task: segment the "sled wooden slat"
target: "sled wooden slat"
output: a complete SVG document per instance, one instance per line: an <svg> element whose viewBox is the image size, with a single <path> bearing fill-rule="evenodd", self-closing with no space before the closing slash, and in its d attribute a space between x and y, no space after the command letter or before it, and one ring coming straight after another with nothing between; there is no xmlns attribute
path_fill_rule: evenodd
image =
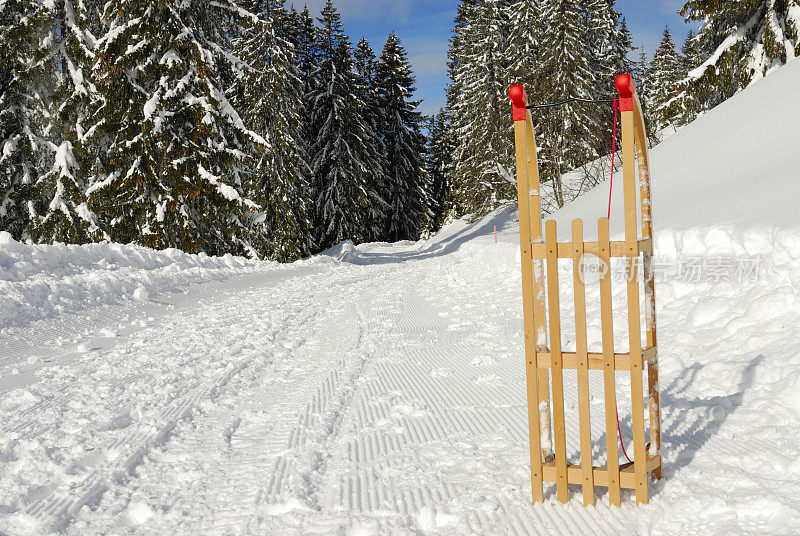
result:
<svg viewBox="0 0 800 536"><path fill-rule="evenodd" d="M626 251L627 255L626 262L629 341L631 360L631 395L634 449L634 463L636 482L636 504L644 504L648 502L647 487L643 395L641 348L641 324L639 302L639 283L637 271L639 258L636 202L637 198L634 143L634 111L622 111L621 117L622 129L623 165Z"/></svg>
<svg viewBox="0 0 800 536"><path fill-rule="evenodd" d="M588 354L585 290L583 268L584 258L583 225L581 219L577 219L572 222L572 252L575 330L576 338L577 370L581 462L583 469L582 487L584 507L595 504L592 464L592 448L590 414Z"/></svg>
<svg viewBox="0 0 800 536"><path fill-rule="evenodd" d="M629 466L619 470L619 487L623 489L635 489L636 485L635 470L633 466ZM592 467L594 486L609 487L609 471L607 467ZM567 478L569 484L580 484L583 478L583 470L581 465L576 465L568 464L567 469ZM557 478L557 469L554 462L549 462L544 464L543 471L545 482L554 482ZM658 455L648 456L646 464L647 471L652 471L661 466L661 457Z"/></svg>
<svg viewBox="0 0 800 536"><path fill-rule="evenodd" d="M564 407L560 316L557 245L557 233L555 221L549 220L546 224L546 243L548 248L547 267L547 279L551 354L552 398L555 451L555 461L557 472L557 496L559 501L565 504L568 500L565 420Z"/></svg>
<svg viewBox="0 0 800 536"><path fill-rule="evenodd" d="M651 239L652 235L652 205L650 184L648 146L641 106L637 96L635 96L636 104L634 111L634 125L636 150L639 174L641 209L641 224L642 238ZM648 363L647 371L648 375L648 400L650 423L651 452L661 453L661 422L660 399L658 375L658 361L656 356L653 361ZM644 281L645 299L646 340L648 347L657 347L655 296L655 285L652 261L652 250L643 251L642 276ZM660 465L654 472L655 478L662 478L662 469Z"/></svg>
<svg viewBox="0 0 800 536"><path fill-rule="evenodd" d="M661 418L658 367L658 357L653 360L648 362L647 370L648 374L648 404L650 423L650 440L651 446L650 451L660 455L661 451ZM654 472L654 476L658 479L662 478L662 467L659 465Z"/></svg>
<svg viewBox="0 0 800 536"><path fill-rule="evenodd" d="M625 257L627 254L627 243L624 241L613 241L611 244L611 257ZM532 258L537 259L546 259L547 255L546 245L539 243L533 243L531 247L532 254ZM572 259L572 243L558 243L558 258ZM584 242L584 254L598 256L598 242ZM652 252L652 239L638 240L639 252Z"/></svg>
<svg viewBox="0 0 800 536"><path fill-rule="evenodd" d="M609 220L602 217L598 222L598 231L599 257L601 265L609 266L609 270L601 271L602 275L600 281L601 319L604 373L604 393L606 428L607 469L609 494L609 504L620 507L620 482L616 420L617 416L616 391L615 383L616 357L614 353L613 320L610 261Z"/></svg>
<svg viewBox="0 0 800 536"><path fill-rule="evenodd" d="M631 367L631 357L629 353L615 353L613 363L615 363L615 370L620 371L629 371ZM605 353L588 353L588 366L589 370L605 370ZM578 354L574 352L562 352L562 369L569 370L573 370L578 368ZM551 355L549 351L539 351L537 354L537 367L546 369L551 367ZM642 349L642 357L645 362L650 362L656 358L656 348Z"/></svg>
<svg viewBox="0 0 800 536"><path fill-rule="evenodd" d="M543 501L543 483L538 399L539 388L538 383L539 370L536 366L537 331L534 322L534 287L532 263L529 251L531 240L531 217L529 191L529 175L527 137L526 131L529 127L526 121L515 121L515 136L517 156L517 175L521 252L525 348L526 370L526 381L528 397L528 423L529 427L532 492L532 502ZM540 228L540 224L537 220L536 228Z"/></svg>
<svg viewBox="0 0 800 536"><path fill-rule="evenodd" d="M652 210L649 168L649 158L647 140L642 110L638 95L634 96L635 104L633 112L634 116L634 133L636 149L637 168L639 174L641 219L642 239L646 240L652 238Z"/></svg>
<svg viewBox="0 0 800 536"><path fill-rule="evenodd" d="M527 158L529 194L529 204L531 223L531 245L543 243L542 234L539 173L538 169L534 131L530 111L526 111ZM534 312L535 336L537 349L547 348L547 327L545 297L545 272L543 259L536 259L533 263L534 297L535 297ZM549 370L540 370L537 366L538 382L538 404L540 423L540 438L545 446L542 455L543 459L552 454L550 407Z"/></svg>

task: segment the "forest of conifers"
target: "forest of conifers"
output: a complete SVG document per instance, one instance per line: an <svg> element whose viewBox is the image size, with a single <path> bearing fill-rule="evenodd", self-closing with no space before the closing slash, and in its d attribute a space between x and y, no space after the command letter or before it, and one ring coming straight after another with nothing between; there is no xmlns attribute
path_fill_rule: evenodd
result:
<svg viewBox="0 0 800 536"><path fill-rule="evenodd" d="M727 3L689 1L681 12L687 21L704 21L696 36L691 31L678 52L668 28L651 61L635 47L623 16L611 0L461 0L455 20L448 55L449 81L445 108L430 118L420 114L412 66L399 36L392 32L377 53L364 38L355 43L345 32L334 2L329 0L318 15L277 0L5 0L0 3L0 228L18 240L83 244L103 240L217 255L228 253L290 262L349 239L355 242L416 240L456 217L483 215L514 199L512 127L506 88L521 81L536 102L611 96L614 74L630 71L637 80L655 140L662 128L682 126L793 57L798 49L797 0L767 0ZM574 103L536 117L541 173L550 207L559 207L569 200L562 187L562 176L611 152L609 108Z"/></svg>

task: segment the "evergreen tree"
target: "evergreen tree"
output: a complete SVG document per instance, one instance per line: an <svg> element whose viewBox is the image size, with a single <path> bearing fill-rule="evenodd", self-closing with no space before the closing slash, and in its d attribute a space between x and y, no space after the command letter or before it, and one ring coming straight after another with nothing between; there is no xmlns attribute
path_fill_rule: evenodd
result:
<svg viewBox="0 0 800 536"><path fill-rule="evenodd" d="M419 239L422 230L429 227L429 193L424 165L425 139L420 130L421 116L416 110L420 102L412 99L415 79L405 50L394 31L388 38L381 55L378 65L375 84L379 89L379 107L381 114L380 130L387 155L386 169L388 193L387 226L387 236L390 241Z"/></svg>
<svg viewBox="0 0 800 536"><path fill-rule="evenodd" d="M432 215L432 230L439 230L444 223L447 215L447 204L449 187L448 182L449 173L452 166L452 153L453 149L451 141L448 135L448 128L445 110L441 110L428 119L428 138L426 158L426 167L431 187L430 208Z"/></svg>
<svg viewBox="0 0 800 536"><path fill-rule="evenodd" d="M536 79L538 68L538 58L540 54L541 43L544 26L541 22L542 16L542 0L513 0L507 9L509 24L508 47L506 53L507 60L509 85L518 83L530 85Z"/></svg>
<svg viewBox="0 0 800 536"><path fill-rule="evenodd" d="M650 76L650 66L646 52L645 52L643 45L640 49L639 60L635 62L635 66L632 73L639 97L640 97L640 102L645 120L645 125L648 137L654 144L658 140L655 136L654 121L650 112L649 104L651 99Z"/></svg>
<svg viewBox="0 0 800 536"><path fill-rule="evenodd" d="M587 0L587 11L585 15L588 20L587 36L592 60L591 66L594 72L594 77L598 82L597 93L611 95L614 89L612 84L607 82L627 66L626 55L629 50L621 50L619 46L625 46L619 35L618 22L619 14L613 8L614 0Z"/></svg>
<svg viewBox="0 0 800 536"><path fill-rule="evenodd" d="M682 46L680 60L682 78L688 77L688 73L697 67L702 61L702 54L697 37L692 30L690 30Z"/></svg>
<svg viewBox="0 0 800 536"><path fill-rule="evenodd" d="M648 100L647 95L647 89L648 85L647 82L649 75L649 62L644 47L640 47L639 59L636 63L636 65L631 74L634 76L634 79L642 104Z"/></svg>
<svg viewBox="0 0 800 536"><path fill-rule="evenodd" d="M469 214L477 216L490 212L515 197L513 144L509 143L514 130L508 104L507 23L505 4L502 0L485 0L479 3L463 2L458 16L464 19L454 35L452 69L453 83L451 87L452 101L450 109L456 147L450 181L454 216Z"/></svg>
<svg viewBox="0 0 800 536"><path fill-rule="evenodd" d="M313 128L317 135L311 149L313 173L316 184L316 224L319 248L326 248L346 239L364 241L367 228L368 184L378 182L376 163L380 161L378 149L361 114L363 104L357 96L357 81L348 37L343 33L341 19L332 2L328 0L322 11L316 47L318 67L315 75L319 84L309 99Z"/></svg>
<svg viewBox="0 0 800 536"><path fill-rule="evenodd" d="M698 40L693 31L690 30L684 42L679 59L680 67L680 72L679 76L680 82L679 105L681 111L679 120L685 124L690 122L697 116L700 111L698 104L693 92L689 91L688 84L689 73L702 63L702 54Z"/></svg>
<svg viewBox="0 0 800 536"><path fill-rule="evenodd" d="M386 159L386 149L381 138L382 114L379 91L376 80L378 65L374 52L366 39L362 37L354 50L355 69L357 76L357 91L362 104L361 115L367 128L367 135L373 138L381 158L373 164L376 168L376 181L365 185L368 197L367 214L364 239L368 241L386 241L388 237L386 227L388 205L390 192L385 174L388 163Z"/></svg>
<svg viewBox="0 0 800 536"><path fill-rule="evenodd" d="M631 61L628 56L638 48L633 45L633 40L632 35L627 26L626 18L622 17L620 25L615 33L615 37L613 42L614 50L614 56L617 62L615 72L612 74L630 73L636 69L635 61Z"/></svg>
<svg viewBox="0 0 800 536"><path fill-rule="evenodd" d="M46 30L51 11L44 5L35 0L6 0L0 4L0 229L7 231L17 240L29 237L29 222L37 216L35 204L30 190L37 179L37 168L42 145L41 130L43 122L42 113L46 107L39 93L43 75L40 41Z"/></svg>
<svg viewBox="0 0 800 536"><path fill-rule="evenodd" d="M454 145L453 164L449 173L448 215L459 216L468 213L481 214L514 196L513 158L508 141L513 135L507 101L507 86L522 82L533 102L550 102L572 97L591 99L613 94L613 79L616 74L633 70L627 55L633 50L630 33L613 0L463 0L459 7L448 57L449 86L446 112L449 118L447 132ZM565 106L534 112L542 182L551 184L555 206L565 203L561 175L610 151L610 138L606 135L607 109L593 104L571 103Z"/></svg>
<svg viewBox="0 0 800 536"><path fill-rule="evenodd" d="M302 87L294 54L294 44L287 38L290 34L289 15L283 8L283 0L257 0L250 8L264 19L247 30L234 43L234 52L250 67L241 72L232 100L247 126L266 140L267 148L259 143L250 143L253 165L245 184L248 197L263 207L256 229L257 233L253 245L266 257L283 262L293 261L310 253L313 248L309 215L310 206L307 165L304 161L299 137L301 132L299 113Z"/></svg>
<svg viewBox="0 0 800 536"><path fill-rule="evenodd" d="M711 109L755 81L765 76L773 69L800 55L800 0L756 0L732 2L714 2L706 0L688 0L680 13L687 21L704 21L697 35L698 45L704 58L710 59L689 73L685 90L697 104L697 111Z"/></svg>
<svg viewBox="0 0 800 536"><path fill-rule="evenodd" d="M377 59L369 43L363 36L357 44L354 51L354 68L359 77L360 84L366 89L370 89L374 93L364 96L372 102L365 101L365 111L377 112L377 92L374 86L377 67Z"/></svg>
<svg viewBox="0 0 800 536"><path fill-rule="evenodd" d="M478 0L461 0L454 21L454 26L447 55L447 65L449 80L446 90L446 108L451 111L455 110L461 90L458 74L462 68L466 55L468 41L469 21L476 16Z"/></svg>
<svg viewBox="0 0 800 536"><path fill-rule="evenodd" d="M468 41L469 21L477 10L476 5L478 0L460 0L455 18L447 54L447 69L449 81L446 86L446 96L445 113L449 120L446 124L445 136L452 144L454 153L456 149L459 132L464 129L463 121L467 119L458 109L462 90L464 63ZM461 189L457 187L459 181L452 164L447 172L448 191L445 202L445 219L463 216L465 212L464 207L465 203L461 202L458 195Z"/></svg>
<svg viewBox="0 0 800 536"><path fill-rule="evenodd" d="M680 70L680 62L668 27L666 27L659 46L655 52L648 74L649 98L648 105L651 116L654 122L654 129L659 130L674 122L679 113L679 104L677 100L679 92Z"/></svg>
<svg viewBox="0 0 800 536"><path fill-rule="evenodd" d="M614 81L617 74L630 71L631 63L626 55L633 50L631 36L624 18L620 21L621 14L614 9L615 0L587 0L587 17L589 21L587 33L589 39L593 74L596 81L595 98L607 97L612 98L616 95ZM608 116L608 108L600 106L594 106L585 108L584 113L594 115L597 125L604 125ZM598 154L609 154L612 149L612 140L607 136L599 136L596 148Z"/></svg>
<svg viewBox="0 0 800 536"><path fill-rule="evenodd" d="M256 205L243 194L241 171L250 141L267 145L261 137L247 129L222 90L219 74L224 63L234 72L246 67L228 51L227 36L238 34L238 26L259 21L231 0L219 0L210 4L199 0L164 0L154 3L144 0L108 0L104 15L109 22L109 31L97 43L99 59L95 75L102 100L102 132L109 141L96 165L100 181L88 189L92 206L98 208L105 237L123 243L133 242L152 247L176 247L191 252L202 251L213 255L230 253L255 255L247 239Z"/></svg>
<svg viewBox="0 0 800 536"><path fill-rule="evenodd" d="M317 37L313 19L307 7L301 12L297 13L292 6L288 21L287 20L295 47L295 60L298 70L298 76L302 84L301 93L301 104L299 110L300 127L301 131L300 137L301 149L310 163L311 146L316 138L312 117L311 100L318 88L318 82L317 51L315 47ZM311 180L311 192L313 197L314 180Z"/></svg>
<svg viewBox="0 0 800 536"><path fill-rule="evenodd" d="M86 190L90 186L94 147L87 138L93 133L94 114L99 107L100 97L91 77L95 53L95 39L90 24L99 20L100 7L96 1L83 1L76 4L73 0L58 0L52 4L48 39L44 40L51 45L47 51L48 69L55 77L54 90L50 96L51 109L45 135L48 140L45 146L49 150L40 176L32 192L40 216L32 223L31 234L37 242L52 242L83 243L88 241L97 233L96 217L87 207ZM95 26L94 31L102 31L102 27Z"/></svg>
<svg viewBox="0 0 800 536"><path fill-rule="evenodd" d="M545 39L541 61L547 77L542 80L542 88L549 102L571 97L591 99L596 97L598 89L597 77L592 70L592 55L586 36L586 27L582 15L580 2L573 0L555 0L547 6ZM580 103L570 103L541 115L540 125L543 133L540 155L541 177L552 184L555 204L560 207L565 201L561 180L563 174L598 157L598 149L608 144L598 109L595 105Z"/></svg>

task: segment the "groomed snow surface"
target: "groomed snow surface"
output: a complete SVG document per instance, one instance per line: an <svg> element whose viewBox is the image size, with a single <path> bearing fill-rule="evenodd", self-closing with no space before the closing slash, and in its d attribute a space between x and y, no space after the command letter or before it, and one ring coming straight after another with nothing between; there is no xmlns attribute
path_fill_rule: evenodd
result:
<svg viewBox="0 0 800 536"><path fill-rule="evenodd" d="M571 502L562 506L548 485L544 504L531 505L523 353L518 230L513 206L472 224L456 222L427 243L342 245L311 259L284 266L232 258L217 259L113 245L27 246L0 235L0 534L264 534L275 535L648 534L797 534L800 530L800 228L800 154L795 143L800 127L800 63L794 61L670 138L653 151L659 337L665 477L651 484L651 504L636 509L631 492L624 492L622 508L609 507L600 487L596 507L583 508L580 487L570 488ZM566 240L571 217L583 217L589 240L607 193L602 186L554 216ZM606 463L601 378L591 375L594 464ZM575 377L566 373L569 458L578 463ZM574 345L569 265L561 266L564 346ZM630 383L618 372L618 400L623 433L630 454ZM587 290L590 344L600 342L596 291ZM615 309L616 344L626 347L624 306ZM616 304L624 304L624 284L614 282Z"/></svg>

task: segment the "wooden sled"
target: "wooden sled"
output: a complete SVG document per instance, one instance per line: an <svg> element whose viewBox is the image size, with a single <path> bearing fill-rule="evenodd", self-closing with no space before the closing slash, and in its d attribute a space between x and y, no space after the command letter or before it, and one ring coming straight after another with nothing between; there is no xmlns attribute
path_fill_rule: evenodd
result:
<svg viewBox="0 0 800 536"><path fill-rule="evenodd" d="M610 504L620 506L620 489L635 489L636 504L648 503L648 476L662 477L661 426L656 335L655 291L652 269L653 247L648 149L642 108L631 75L621 74L616 79L621 114L624 192L625 241L610 241L608 218L598 220L598 241L584 243L582 220L572 221L572 242L557 243L556 221L547 221L543 238L538 168L533 126L525 89L519 85L510 87L515 133L517 182L522 263L524 330L530 442L532 497L534 503L543 501L543 482L555 482L558 500L564 504L569 500L568 484L582 485L584 505L595 505L594 486L608 487ZM625 353L614 352L612 315L611 270L600 276L602 354L587 351L585 289L582 276L584 254L592 254L608 267L613 256L626 258L627 315L630 349ZM615 371L629 372L631 380L634 462L620 468L618 457ZM603 370L606 440L608 466L593 466L590 420L589 370ZM561 347L560 298L557 273L559 259L570 259L573 266L576 352L563 352ZM563 369L577 370L580 435L580 464L569 464L566 455ZM647 364L650 448L646 448L642 375ZM640 288L638 275L640 268L644 283L644 315L647 341L641 346ZM551 418L553 425L554 452L541 446L549 443ZM637 222L637 168L640 218ZM548 386L552 383L552 402Z"/></svg>

